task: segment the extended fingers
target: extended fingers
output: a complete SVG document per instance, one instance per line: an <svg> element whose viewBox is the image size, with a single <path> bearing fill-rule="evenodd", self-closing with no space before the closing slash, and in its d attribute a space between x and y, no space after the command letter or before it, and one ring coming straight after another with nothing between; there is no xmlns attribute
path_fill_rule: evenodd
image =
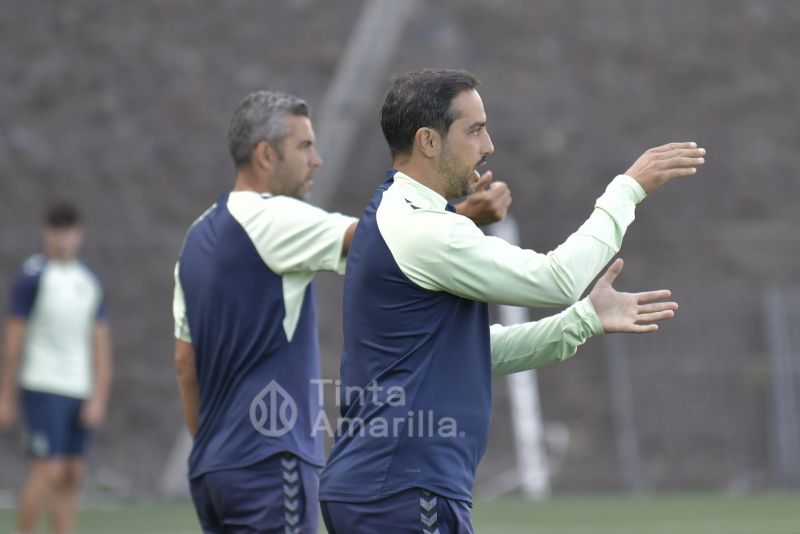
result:
<svg viewBox="0 0 800 534"><path fill-rule="evenodd" d="M673 156L658 161L654 164L663 168L680 167L691 167L703 165L706 160L702 157Z"/></svg>
<svg viewBox="0 0 800 534"><path fill-rule="evenodd" d="M644 333L656 331L659 328L654 323L673 318L678 307L677 302L659 302L657 303L647 304L639 306L634 324L631 331L635 333ZM667 290L651 292L644 294L649 296L669 294Z"/></svg>
<svg viewBox="0 0 800 534"><path fill-rule="evenodd" d="M638 314L659 312L665 310L677 310L679 305L675 302L658 302L660 303L647 304L638 306Z"/></svg>
<svg viewBox="0 0 800 534"><path fill-rule="evenodd" d="M697 173L697 167L688 167L686 168L676 168L665 171L665 176L669 179L693 175Z"/></svg>
<svg viewBox="0 0 800 534"><path fill-rule="evenodd" d="M636 321L638 323L650 323L672 318L675 313L673 309L668 309L662 311L650 313L638 314Z"/></svg>
<svg viewBox="0 0 800 534"><path fill-rule="evenodd" d="M652 324L648 324L646 325L635 325L630 329L630 333L634 333L641 334L645 333L654 332L658 330L658 325Z"/></svg>
<svg viewBox="0 0 800 534"><path fill-rule="evenodd" d="M653 149L652 148L651 156L657 168L663 169L666 173L669 179L677 177L692 175L696 173L698 167L704 164L706 151L704 148L698 148L694 145L688 148L683 143L676 143Z"/></svg>
<svg viewBox="0 0 800 534"><path fill-rule="evenodd" d="M680 149L693 149L697 147L697 144L694 142L673 142L658 147L650 148L649 152L654 153L667 152L665 151Z"/></svg>
<svg viewBox="0 0 800 534"><path fill-rule="evenodd" d="M672 149L653 153L652 159L661 160L676 157L680 157L699 158L706 155L706 148L681 148L677 149Z"/></svg>
<svg viewBox="0 0 800 534"><path fill-rule="evenodd" d="M643 304L648 303L653 301L667 298L671 296L671 291L666 289L662 290L658 290L638 293L636 295L636 302L639 304Z"/></svg>
<svg viewBox="0 0 800 534"><path fill-rule="evenodd" d="M598 284L602 283L612 285L621 272L624 266L624 260L621 258L617 258L606 271L601 277L598 281ZM637 301L638 304L638 298Z"/></svg>

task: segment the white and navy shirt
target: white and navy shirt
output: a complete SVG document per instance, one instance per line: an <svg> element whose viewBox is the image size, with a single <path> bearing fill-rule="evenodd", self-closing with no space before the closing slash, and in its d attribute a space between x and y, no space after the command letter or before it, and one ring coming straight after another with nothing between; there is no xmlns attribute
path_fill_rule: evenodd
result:
<svg viewBox="0 0 800 534"><path fill-rule="evenodd" d="M286 450L315 465L323 465L322 435L312 435L312 425L322 408L319 391L312 381L320 378L319 358L313 273L325 270L342 273L346 264L341 251L346 230L356 219L327 212L290 197L243 192L225 193L189 230L175 270L174 318L176 338L192 343L195 352L200 394L199 428L189 460L190 479L211 471L248 466Z"/></svg>
<svg viewBox="0 0 800 534"><path fill-rule="evenodd" d="M341 410L345 431L339 434L321 478L320 499L334 501L371 502L417 486L452 499L470 501L475 472L488 440L491 410L491 376L533 368L570 357L587 338L603 330L588 298L545 320L507 327L489 325L487 303L527 306L554 306L574 304L591 281L619 249L625 230L634 218L635 205L644 198L644 192L634 179L621 175L611 182L586 223L555 250L545 255L517 247L497 238L484 235L470 219L457 214L442 196L400 172L390 171L389 178L376 192L359 223L350 248L344 291L344 347L341 370ZM366 395L347 395L348 391L367 390Z"/></svg>
<svg viewBox="0 0 800 534"><path fill-rule="evenodd" d="M44 255L35 255L26 261L12 288L11 315L26 320L26 332L23 347L23 357L19 380L23 389L87 399L93 391L92 342L92 331L96 321L106 320L106 314L102 286L97 276L82 262L75 260L65 262L47 259Z"/></svg>

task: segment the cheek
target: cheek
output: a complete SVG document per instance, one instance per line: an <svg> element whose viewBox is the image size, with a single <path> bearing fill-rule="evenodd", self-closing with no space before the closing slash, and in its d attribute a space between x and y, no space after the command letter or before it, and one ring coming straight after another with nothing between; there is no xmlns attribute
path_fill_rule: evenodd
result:
<svg viewBox="0 0 800 534"><path fill-rule="evenodd" d="M303 152L298 154L296 161L296 167L304 172L311 167L312 162L312 158L310 154L306 152Z"/></svg>
<svg viewBox="0 0 800 534"><path fill-rule="evenodd" d="M484 134L473 137L472 142L473 149L478 152L481 152L483 147L486 143L488 138L489 137Z"/></svg>
<svg viewBox="0 0 800 534"><path fill-rule="evenodd" d="M288 165L287 166L288 174L292 177L296 177L301 174L305 171L306 160L302 154L294 154L290 160L287 160Z"/></svg>
<svg viewBox="0 0 800 534"><path fill-rule="evenodd" d="M480 144L478 138L473 137L469 142L465 143L459 153L462 163L466 166L471 166L475 164L475 161L480 158Z"/></svg>
<svg viewBox="0 0 800 534"><path fill-rule="evenodd" d="M473 135L468 135L459 142L457 149L459 154L464 157L473 158L474 154L480 152L481 141L481 137Z"/></svg>

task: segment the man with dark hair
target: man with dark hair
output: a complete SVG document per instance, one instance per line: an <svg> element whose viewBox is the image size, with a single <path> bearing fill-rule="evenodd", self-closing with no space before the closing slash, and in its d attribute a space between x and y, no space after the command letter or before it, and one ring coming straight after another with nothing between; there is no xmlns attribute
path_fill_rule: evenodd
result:
<svg viewBox="0 0 800 534"><path fill-rule="evenodd" d="M318 155L307 103L294 96L277 92L260 91L247 96L236 109L229 127L228 142L236 173L233 192L223 194L189 229L175 271L175 361L186 421L194 440L188 466L192 497L204 532L314 533L318 525L318 468L323 465L322 433L313 433L312 423L323 406L316 382L320 376L313 275L318 271L343 271L356 219L316 208L304 202L312 187L314 171L323 163ZM471 204L477 218L492 220L506 209L511 199L502 183L481 194Z"/></svg>
<svg viewBox="0 0 800 534"><path fill-rule="evenodd" d="M44 223L46 229L68 229L80 227L81 223L80 215L76 208L70 204L62 202L52 204L45 212Z"/></svg>
<svg viewBox="0 0 800 534"><path fill-rule="evenodd" d="M27 259L13 286L10 316L6 323L2 382L0 386L0 427L9 429L17 418L19 396L26 426L27 446L31 461L30 474L21 496L18 512L17 533L32 534L43 506L47 505L53 533L68 534L74 531L77 498L85 467L85 459L92 429L104 420L111 379L111 351L110 334L102 287L96 275L77 258L83 235L78 211L71 204L59 203L48 208L44 218L44 252Z"/></svg>
<svg viewBox="0 0 800 534"><path fill-rule="evenodd" d="M694 174L705 152L691 143L677 143L646 151L626 173L612 180L587 221L559 247L546 255L513 246L498 238L486 236L469 220L455 213L448 200L465 195L478 177L478 169L495 150L486 128L487 119L474 76L462 71L425 69L401 76L393 82L382 109L381 125L392 153L394 166L361 217L350 250L344 288L344 347L341 369L341 412L345 421L358 423L342 426L321 479L320 493L323 515L330 534L472 532L470 508L473 477L488 440L492 375L522 371L569 358L589 337L607 332L650 332L658 329L654 322L672 317L677 304L658 301L669 296L669 290L633 294L614 291L612 283L623 267L618 259L596 285L587 299L578 300L589 283L618 251L627 226L633 221L635 205L672 178ZM569 305L564 312L540 321L511 326L488 326L488 303L533 307Z"/></svg>

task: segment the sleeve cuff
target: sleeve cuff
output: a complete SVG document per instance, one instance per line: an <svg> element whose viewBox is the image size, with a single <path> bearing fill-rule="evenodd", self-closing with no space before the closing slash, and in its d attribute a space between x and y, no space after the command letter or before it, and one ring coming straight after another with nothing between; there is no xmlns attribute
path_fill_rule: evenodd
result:
<svg viewBox="0 0 800 534"><path fill-rule="evenodd" d="M581 319L582 326L587 329L590 336L600 335L605 333L600 320L589 298L586 297L574 305L574 309Z"/></svg>
<svg viewBox="0 0 800 534"><path fill-rule="evenodd" d="M625 190L627 195L633 202L637 204L643 200L647 195L645 191L637 181L629 175L621 174L614 178L610 185L617 185Z"/></svg>
<svg viewBox="0 0 800 534"><path fill-rule="evenodd" d="M177 339L191 344L192 342L191 336L187 333L183 332L179 330L175 330L174 337Z"/></svg>
<svg viewBox="0 0 800 534"><path fill-rule="evenodd" d="M359 219L340 214L334 214L342 219L338 222L338 228L340 236L341 236L338 241L338 249L340 252L340 256L332 267L332 270L338 274L342 275L345 273L347 256L341 256L341 250L346 232L353 223L357 223Z"/></svg>

